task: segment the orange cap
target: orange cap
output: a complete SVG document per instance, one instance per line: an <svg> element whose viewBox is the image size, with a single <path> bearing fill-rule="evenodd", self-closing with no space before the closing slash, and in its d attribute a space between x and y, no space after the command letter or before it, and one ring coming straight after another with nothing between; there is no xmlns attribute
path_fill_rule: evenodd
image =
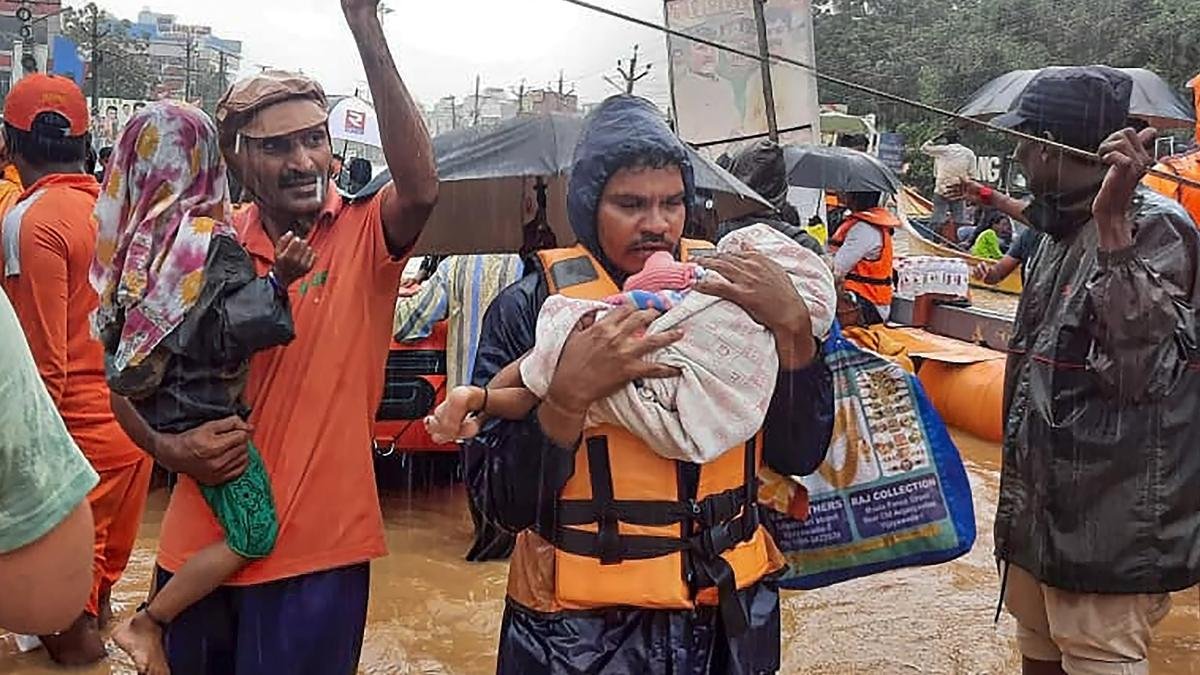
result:
<svg viewBox="0 0 1200 675"><path fill-rule="evenodd" d="M70 125L69 136L74 137L83 136L89 131L90 119L86 101L82 92L72 79L56 75L38 73L24 77L13 86L5 100L4 121L18 130L30 132L38 115L48 112L58 113L67 119Z"/></svg>

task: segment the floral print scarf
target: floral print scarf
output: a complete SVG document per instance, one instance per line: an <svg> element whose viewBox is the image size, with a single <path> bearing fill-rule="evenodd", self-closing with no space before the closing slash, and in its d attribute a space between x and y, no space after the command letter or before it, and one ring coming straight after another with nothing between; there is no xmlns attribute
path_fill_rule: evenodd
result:
<svg viewBox="0 0 1200 675"><path fill-rule="evenodd" d="M120 335L110 366L116 373L141 363L184 319L201 294L210 242L217 234L234 237L225 163L220 152L217 131L211 119L201 110L183 103L161 102L149 106L131 119L117 141L95 211L98 230L97 254L89 277L101 300L93 320L93 328L99 336Z"/></svg>

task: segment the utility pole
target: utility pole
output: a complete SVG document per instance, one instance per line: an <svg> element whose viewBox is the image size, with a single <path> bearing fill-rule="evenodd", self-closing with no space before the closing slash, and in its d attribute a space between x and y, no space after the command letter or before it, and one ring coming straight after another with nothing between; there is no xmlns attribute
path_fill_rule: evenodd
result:
<svg viewBox="0 0 1200 675"><path fill-rule="evenodd" d="M526 86L526 80L522 79L520 87L510 91L517 96L517 115L519 116L524 113L524 106L523 104L525 96Z"/></svg>
<svg viewBox="0 0 1200 675"><path fill-rule="evenodd" d="M480 119L480 77L478 74L475 80L474 104L473 121L472 126L478 126Z"/></svg>
<svg viewBox="0 0 1200 675"><path fill-rule="evenodd" d="M99 46L98 8L94 2L88 5L91 22L90 40L91 44L91 66L92 70L91 93L91 106L94 113L99 111L98 99L99 91L100 67L102 59Z"/></svg>
<svg viewBox="0 0 1200 675"><path fill-rule="evenodd" d="M188 26L185 30L186 37L185 50L186 57L185 66L185 91L184 98L185 102L190 103L192 99L192 84L193 54L194 50L192 29Z"/></svg>
<svg viewBox="0 0 1200 675"><path fill-rule="evenodd" d="M628 70L626 71L622 60L618 60L618 72L624 84L620 84L606 75L604 80L618 90L630 95L633 94L635 84L649 74L651 69L652 64L648 64L644 66L643 70L639 73L637 68L639 45L634 45L633 53Z"/></svg>
<svg viewBox="0 0 1200 675"><path fill-rule="evenodd" d="M759 52L761 57L760 66L768 133L770 140L778 142L779 136L772 78L771 64L768 56L769 52L769 45L766 27L764 0L752 0L757 28Z"/></svg>
<svg viewBox="0 0 1200 675"><path fill-rule="evenodd" d="M227 53L222 49L219 53L219 85L220 91L216 94L218 99L224 95L227 87L227 83L226 79L227 75Z"/></svg>

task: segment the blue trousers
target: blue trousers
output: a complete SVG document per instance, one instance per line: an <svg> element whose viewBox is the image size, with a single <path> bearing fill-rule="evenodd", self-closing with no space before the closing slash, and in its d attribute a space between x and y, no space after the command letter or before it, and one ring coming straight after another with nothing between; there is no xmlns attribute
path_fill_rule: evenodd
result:
<svg viewBox="0 0 1200 675"><path fill-rule="evenodd" d="M357 672L366 622L370 573L369 564L362 564L251 587L222 587L185 611L167 628L166 649L172 675L353 675ZM164 570L156 570L160 589L172 576Z"/></svg>

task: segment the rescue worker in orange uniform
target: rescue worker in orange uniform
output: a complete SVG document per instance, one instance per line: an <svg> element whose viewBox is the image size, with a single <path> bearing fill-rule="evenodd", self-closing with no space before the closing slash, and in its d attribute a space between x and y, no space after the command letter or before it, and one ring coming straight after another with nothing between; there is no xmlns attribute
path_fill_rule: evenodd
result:
<svg viewBox="0 0 1200 675"><path fill-rule="evenodd" d="M839 282L844 282L844 290L852 295L862 310L864 321L869 324L885 323L889 319L893 293L893 235L900 222L894 214L880 205L882 195L877 192L853 192L840 196L851 212L837 229L828 246L834 257L834 273Z"/></svg>
<svg viewBox="0 0 1200 675"><path fill-rule="evenodd" d="M1181 203L1191 216L1194 222L1200 225L1200 188L1187 186L1149 174L1143 181L1146 185L1157 192ZM1200 181L1200 120L1196 128L1196 145L1185 153L1164 159L1155 167L1156 169L1196 181ZM1195 97L1197 109L1200 109L1200 75L1186 85L1192 89Z"/></svg>
<svg viewBox="0 0 1200 675"><path fill-rule="evenodd" d="M487 519L519 535L510 565L508 598L500 640L497 672L502 675L633 673L774 673L780 668L780 607L777 579L785 565L756 508L759 466L764 462L784 476L813 473L825 455L832 429L832 381L819 352L806 305L780 267L758 254L697 257L712 244L681 239L696 190L687 151L652 104L629 95L605 101L589 120L576 151L568 197L570 218L579 246L539 252L540 268L501 293L485 317L473 383L480 387L534 346L537 313L550 293L597 299L614 293L658 251L669 251L719 272L695 290L734 301L775 335L781 364L776 391L762 431L708 464L696 465L663 458L641 440L618 426L590 426L585 422L587 407L636 379L673 376L676 371L640 358L678 338L672 333L644 336L658 312L620 308L581 328L568 339L547 396L527 421L494 421L466 447L467 479L473 497Z"/></svg>
<svg viewBox="0 0 1200 675"><path fill-rule="evenodd" d="M15 309L44 383L70 434L99 475L99 483L89 494L95 529L93 587L88 602L70 628L58 634L40 637L51 658L61 665L80 666L100 660L107 656L100 630L111 617L110 598L129 561L146 501L153 464L121 429L111 408L102 344L92 337L90 317L100 302L88 279L98 236L92 214L100 188L94 177L84 172L90 115L83 94L71 79L35 73L15 84L5 101L4 132L7 149L26 189L4 217L2 231L3 287Z"/></svg>

